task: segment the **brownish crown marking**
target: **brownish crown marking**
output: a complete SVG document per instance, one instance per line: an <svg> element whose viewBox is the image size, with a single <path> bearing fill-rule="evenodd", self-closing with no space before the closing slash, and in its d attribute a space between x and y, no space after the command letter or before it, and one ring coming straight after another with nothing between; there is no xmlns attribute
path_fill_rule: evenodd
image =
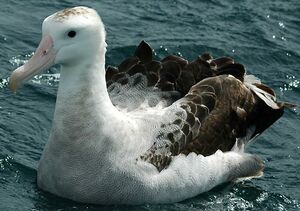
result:
<svg viewBox="0 0 300 211"><path fill-rule="evenodd" d="M77 16L81 15L82 16L86 15L90 13L90 10L86 8L82 7L78 7L74 8L67 8L56 13L55 14L54 19L58 20L59 21L65 20L66 19L72 16Z"/></svg>

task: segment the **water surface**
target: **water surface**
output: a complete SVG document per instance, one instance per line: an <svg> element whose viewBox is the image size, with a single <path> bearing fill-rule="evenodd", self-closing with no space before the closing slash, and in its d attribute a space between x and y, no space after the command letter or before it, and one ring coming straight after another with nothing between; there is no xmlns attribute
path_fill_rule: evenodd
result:
<svg viewBox="0 0 300 211"><path fill-rule="evenodd" d="M235 1L231 0L224 1L218 0L189 1L181 0L150 1L138 0L133 1L119 0L86 1L72 0L34 1L0 0L0 133L0 210L59 210L66 209L91 210L95 209L114 210L238 210L300 210L300 109L287 110L282 118L257 139L255 143L248 148L249 151L262 157L266 164L265 175L261 178L237 184L227 184L220 186L209 192L183 202L167 205L145 205L136 207L124 206L104 206L84 205L56 197L38 189L36 185L36 174L37 164L50 131L59 79L57 68L51 68L48 72L29 81L16 95L10 92L7 87L7 80L12 70L25 62L32 54L39 42L41 34L41 23L45 17L60 9L80 5L92 6L99 12L106 26L108 47L107 64L116 65L123 59L132 54L136 45L144 38L155 50L155 54L159 58L172 53L193 59L203 52L209 52L216 56L230 56L239 62L245 64L249 73L254 74L275 90L280 100L289 101L300 104L299 71L300 65L300 4L298 0Z"/></svg>

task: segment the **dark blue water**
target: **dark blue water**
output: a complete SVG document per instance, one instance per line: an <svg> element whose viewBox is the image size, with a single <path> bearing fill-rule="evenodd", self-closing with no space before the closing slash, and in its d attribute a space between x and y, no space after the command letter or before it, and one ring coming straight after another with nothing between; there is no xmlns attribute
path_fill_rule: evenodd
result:
<svg viewBox="0 0 300 211"><path fill-rule="evenodd" d="M220 186L209 192L183 202L167 205L147 205L135 207L125 206L112 206L108 207L87 205L83 205L53 196L38 189L36 183L36 171L39 158L49 134L54 109L59 78L57 69L53 68L41 76L36 77L25 85L16 96L7 89L7 80L12 70L25 62L35 49L41 37L41 23L45 17L60 9L80 5L92 6L99 12L106 26L108 47L107 64L116 65L124 58L132 54L135 46L144 38L154 49L158 58L173 53L192 59L204 51L211 52L215 57L227 55L246 65L248 72L256 75L275 90L279 99L300 104L300 40L300 0L230 1L213 0L193 1L178 0L152 1L137 0L133 1L120 0L84 1L74 0L34 1L0 0L0 153L0 210L61 210L66 209L91 210L95 209L118 210L242 210L300 210L300 109L287 110L283 117L262 135L258 137L256 142L249 147L248 151L259 155L264 159L266 166L264 177L237 184L227 184Z"/></svg>

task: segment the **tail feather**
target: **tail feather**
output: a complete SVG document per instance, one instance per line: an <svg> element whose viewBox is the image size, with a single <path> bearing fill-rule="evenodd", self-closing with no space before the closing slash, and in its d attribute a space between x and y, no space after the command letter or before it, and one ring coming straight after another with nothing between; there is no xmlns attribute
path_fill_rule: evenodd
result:
<svg viewBox="0 0 300 211"><path fill-rule="evenodd" d="M244 78L244 83L253 84L261 84L261 80L255 76L253 75L245 75Z"/></svg>
<svg viewBox="0 0 300 211"><path fill-rule="evenodd" d="M277 102L281 107L292 109L291 108L299 107L300 105L288 102L284 102L281 101Z"/></svg>
<svg viewBox="0 0 300 211"><path fill-rule="evenodd" d="M280 107L276 102L276 97L274 91L268 87L263 85L260 80L256 77L252 75L245 75L244 80L245 85L251 90L262 100L270 107L274 109L280 109Z"/></svg>
<svg viewBox="0 0 300 211"><path fill-rule="evenodd" d="M275 97L275 92L270 88L265 85L261 84L260 80L254 76L252 75L245 75L244 85L252 91L255 96L257 102L256 103L256 107L252 113L251 116L251 124L256 126L256 128L252 138L257 135L260 134L282 116L285 107L284 104L277 102L276 95Z"/></svg>
<svg viewBox="0 0 300 211"><path fill-rule="evenodd" d="M274 109L289 108L299 107L299 105L288 102L283 102L277 101L275 93L272 89L265 85L261 83L260 79L252 75L245 75L244 78L244 82L247 87L251 90L262 100L270 107Z"/></svg>
<svg viewBox="0 0 300 211"><path fill-rule="evenodd" d="M262 100L270 107L274 109L279 109L281 108L279 104L276 101L276 97L263 90L259 88L253 84L250 84L246 83L246 86L251 90Z"/></svg>

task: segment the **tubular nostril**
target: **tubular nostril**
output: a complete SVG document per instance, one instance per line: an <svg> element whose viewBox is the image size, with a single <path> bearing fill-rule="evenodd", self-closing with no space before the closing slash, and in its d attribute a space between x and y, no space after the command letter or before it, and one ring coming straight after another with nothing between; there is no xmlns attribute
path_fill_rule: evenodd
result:
<svg viewBox="0 0 300 211"><path fill-rule="evenodd" d="M48 48L46 51L45 49L42 53L43 56L48 54Z"/></svg>

